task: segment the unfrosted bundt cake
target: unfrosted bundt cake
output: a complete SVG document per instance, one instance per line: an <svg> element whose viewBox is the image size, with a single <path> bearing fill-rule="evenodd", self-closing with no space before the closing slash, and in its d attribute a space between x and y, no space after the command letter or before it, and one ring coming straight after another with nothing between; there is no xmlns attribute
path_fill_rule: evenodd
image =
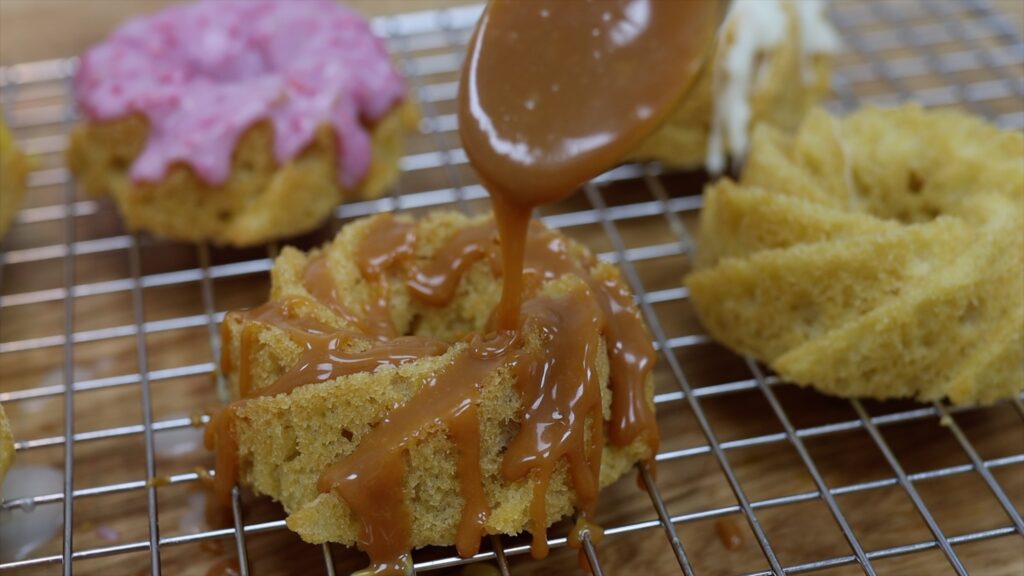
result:
<svg viewBox="0 0 1024 576"><path fill-rule="evenodd" d="M15 144L13 137L5 125L0 120L0 240L12 222L24 198L27 176L29 165L27 159Z"/></svg>
<svg viewBox="0 0 1024 576"><path fill-rule="evenodd" d="M867 108L840 120L815 110L792 137L770 128L758 129L740 183L724 180L708 188L702 213L695 271L686 280L696 312L712 336L734 350L766 362L784 379L834 395L879 398L914 397L925 401L946 398L957 404L993 402L1024 390L1024 137L955 111L925 111L914 104L895 109Z"/></svg>
<svg viewBox="0 0 1024 576"><path fill-rule="evenodd" d="M374 36L367 21L338 3L321 0L287 3L279 0L239 1L186 3L128 21L103 42L85 52L75 77L74 92L85 121L72 132L67 162L90 194L112 194L129 228L148 231L174 239L236 245L251 245L308 231L319 225L343 198L380 196L397 176L402 132L416 117L415 108L381 41Z"/></svg>
<svg viewBox="0 0 1024 576"><path fill-rule="evenodd" d="M482 534L533 531L538 555L546 550L545 527L576 509L585 517L593 512L597 491L626 472L634 463L653 457L657 444L651 377L654 349L631 295L612 265L596 261L585 248L535 223L527 245L524 299L519 332L490 332L488 326L501 292L500 259L493 219L438 212L419 220L383 215L352 222L329 244L308 254L286 247L273 265L271 301L253 310L228 313L223 323L223 373L228 376L235 401L215 416L207 430L207 444L217 450L217 487L224 496L236 479L280 501L288 512L288 526L308 542L358 543L380 569L406 561L410 547L456 544L463 555L475 552Z"/></svg>

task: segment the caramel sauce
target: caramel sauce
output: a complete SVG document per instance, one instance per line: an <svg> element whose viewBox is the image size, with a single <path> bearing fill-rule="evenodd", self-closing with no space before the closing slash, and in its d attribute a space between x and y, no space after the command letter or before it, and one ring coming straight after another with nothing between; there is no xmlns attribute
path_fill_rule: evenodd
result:
<svg viewBox="0 0 1024 576"><path fill-rule="evenodd" d="M384 342L350 330L339 330L317 320L302 316L296 309L313 304L302 297L290 297L280 301L273 301L248 311L228 313L222 325L222 335L229 336L229 326L237 315L243 325L240 339L239 398L213 415L204 433L204 442L207 448L216 450L215 468L216 472L211 486L219 503L230 503L231 491L238 479L239 461L235 421L238 409L250 398L287 394L299 386L332 380L350 374L372 371L383 365L398 365L424 357L441 355L450 347L445 342L423 337L398 337ZM251 389L252 343L264 326L272 326L284 331L292 341L304 348L298 360L269 386L256 390ZM225 345L222 354L222 369L227 377L231 371L230 352Z"/></svg>
<svg viewBox="0 0 1024 576"><path fill-rule="evenodd" d="M460 230L442 246L430 261L415 268L406 283L414 297L430 305L443 306L453 299L461 277L472 265L483 259L489 259L495 272L500 271L500 261L496 258L498 247L498 239L494 229L489 226L477 226Z"/></svg>
<svg viewBox="0 0 1024 576"><path fill-rule="evenodd" d="M389 567L404 559L410 549L410 519L403 492L405 472L405 452L429 425L443 426L456 442L459 482L465 502L456 538L459 554L468 556L476 553L489 509L483 494L479 468L480 435L476 412L480 392L490 376L504 363L515 338L507 333L497 333L488 337L474 335L465 348L445 369L422 384L413 400L393 410L370 432L361 439L355 450L327 469L317 482L320 492L331 492L344 500L364 524L359 544L376 566ZM405 574L394 568L394 574Z"/></svg>
<svg viewBox="0 0 1024 576"><path fill-rule="evenodd" d="M528 288L520 325L515 331L492 332L491 341L478 334L441 374L425 383L412 401L394 410L360 442L355 452L341 459L320 477L318 488L344 499L364 524L359 543L383 573L402 573L398 568L409 548L409 520L403 494L405 451L425 428L443 425L458 449L457 476L465 503L456 537L458 552L466 557L476 552L488 512L479 471L479 425L475 412L482 380L503 366L512 372L524 406L518 433L511 441L503 458L501 472L506 481L532 480L531 529L535 536L531 552L538 558L547 554L545 497L554 467L564 458L583 518L593 515L596 502L604 434L600 386L595 372L600 339L607 339L613 392L627 401L614 403L613 416L625 420L613 427L616 445L626 445L642 434L655 453L658 435L643 389L655 354L638 312L624 286L617 279L601 281L589 273L593 260L579 265L571 257L565 236L534 224L524 246L523 276ZM492 226L485 224L461 230L442 244L431 261L412 270L407 281L413 294L430 304L443 305L450 301L461 278L473 263L483 260L500 263ZM584 280L586 286L563 298L551 299L534 296L543 282L571 273ZM512 334L536 334L543 344L527 350Z"/></svg>
<svg viewBox="0 0 1024 576"><path fill-rule="evenodd" d="M734 519L730 518L719 519L715 524L715 529L720 541L726 549L731 551L739 549L743 543L742 531Z"/></svg>
<svg viewBox="0 0 1024 576"><path fill-rule="evenodd" d="M604 537L604 532L603 528L581 517L576 522L573 528L568 534L567 543L569 547L578 549L583 547L583 533L588 534L591 542L596 545L600 543Z"/></svg>
<svg viewBox="0 0 1024 576"><path fill-rule="evenodd" d="M596 546L604 539L604 532L603 528L596 524L581 516L577 520L574 526L569 532L567 540L567 545L571 548L578 550L578 564L581 570L586 574L592 574L593 572L583 546L584 534L588 535L592 544Z"/></svg>
<svg viewBox="0 0 1024 576"><path fill-rule="evenodd" d="M342 303L337 293L337 286L330 272L327 261L322 255L311 260L305 269L303 283L310 295L355 328L359 333L384 341L398 336L391 317L388 301L388 285L385 271L398 262L413 257L416 240L413 227L410 223L395 221L389 213L377 218L362 241L360 249L355 256L356 263L364 279L368 281L372 297L365 310L357 312L350 309Z"/></svg>
<svg viewBox="0 0 1024 576"><path fill-rule="evenodd" d="M534 481L531 509L533 539L530 553L536 558L544 558L548 552L546 534L547 519L546 496L550 479L558 462L565 458L578 506L584 516L591 516L595 510L599 486L604 424L601 412L601 388L596 371L601 331L605 319L592 294L588 290L554 302L540 299L527 300L522 311L527 326L534 325L543 344L532 353L517 359L514 375L524 406L519 431L506 449L501 468L505 480L516 481L532 477Z"/></svg>
<svg viewBox="0 0 1024 576"><path fill-rule="evenodd" d="M611 365L612 415L609 438L615 446L626 446L642 434L655 452L657 447L657 430L653 412L647 403L644 386L656 356L642 319L627 287L619 279L598 279L589 271L596 263L592 260L579 265L570 257L566 236L546 228L534 221L525 240L521 283L526 294L534 293L545 282L567 274L577 275L588 284L606 319L605 335ZM450 301L463 274L473 262L489 260L498 271L502 270L499 244L494 237L494 229L488 224L462 229L443 244L428 265L414 272L408 283L414 295L432 305L444 305ZM429 284L420 278L431 277ZM429 286L444 287L432 290Z"/></svg>

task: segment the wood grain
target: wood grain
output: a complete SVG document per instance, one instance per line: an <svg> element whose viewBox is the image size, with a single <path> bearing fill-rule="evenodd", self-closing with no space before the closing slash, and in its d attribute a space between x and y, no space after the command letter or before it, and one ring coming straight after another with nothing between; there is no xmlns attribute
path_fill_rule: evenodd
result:
<svg viewBox="0 0 1024 576"><path fill-rule="evenodd" d="M210 365L214 362L201 278L140 290L142 318L135 317L131 290L76 297L73 306L73 330L78 333L125 327L123 335L74 344L72 373L79 386L118 383L75 393L75 432L85 433L142 423L139 357L131 327L141 320L150 324L144 341L155 422L186 418L218 403ZM824 500L813 496L815 484L763 393L755 388L720 394L721 386L752 379L746 363L714 344L698 340L674 351L719 441L734 444L724 452L780 561L784 566L852 554ZM806 432L803 442L828 487L843 488L879 481L884 485L836 495L836 502L862 546L871 551L933 540L903 488L889 482L894 473L848 403L787 384L772 388L794 428ZM768 565L745 518L733 508L737 502L688 403L668 395L657 408L666 453L679 456L660 463L656 483L671 515L685 517L674 528L698 574L724 575L766 570ZM879 427L900 463L909 475L944 469L944 474L914 484L944 533L956 535L1009 526L1011 522L977 472L963 469L970 462L951 432L932 414ZM63 336L63 300L45 291L62 289L64 221L36 210L34 220L18 223L5 240L0 293L6 298L30 295L47 301L0 306L0 346L17 347L28 339ZM77 54L126 15L155 9L165 2L104 2L3 0L0 4L0 64ZM62 435L62 347L56 344L0 353L0 399L54 391L58 394L4 402L19 442L53 439ZM76 498L74 510L75 550L148 540L145 490ZM81 489L145 479L145 446L141 433L75 443L75 487ZM657 526L607 537L597 550L608 574L675 574L680 572L663 530ZM1024 454L1022 413L1009 404L955 414L954 419L986 461ZM323 574L323 552L281 528L247 537L252 575ZM1019 534L956 545L955 549L970 572L978 574L1009 575L1024 573L1024 551ZM204 496L191 481L157 488L160 536L173 537L208 528L195 516ZM211 456L199 447L200 431L187 427L157 433L156 475L180 474L213 464ZM649 496L627 477L603 493L598 520L608 528L657 519ZM198 268L207 256L199 248L143 237L140 242L141 274L151 280ZM227 539L161 547L163 574L201 575L233 553L233 540ZM74 283L103 287L132 277L130 249L117 247L74 257ZM125 234L111 202L78 196L84 214L74 218L74 238L93 248ZM259 271L210 281L215 312L263 302L269 286L266 274ZM622 219L614 223L627 248L676 244L677 238L663 214ZM684 254L640 259L634 265L645 292L677 289L690 264ZM911 554L875 559L878 574L944 574L952 569L935 547ZM403 195L476 181L469 168L459 165L405 173L398 189ZM74 562L76 574L149 574L149 553L142 551ZM668 339L704 334L686 300L674 299L653 306ZM6 106L14 117L25 118L38 108L65 103L59 82L23 88ZM514 574L575 574L576 552L559 548L545 562L518 555L510 560ZM655 200L640 179L602 186L601 197L612 207ZM1024 504L1024 464L1014 461L990 469L1019 512ZM599 252L613 253L616 242L599 223L571 226L566 232ZM246 524L279 520L283 514L275 503L246 493L244 503ZM18 465L63 466L62 445L19 450ZM671 198L693 197L701 192L703 176L682 174L660 178ZM277 248L245 250L210 249L208 260L214 266L264 259ZM442 5L434 0L368 1L351 2L370 14ZM412 154L455 145L454 133L411 135L406 147ZM34 187L26 206L41 210L64 203L62 184ZM19 141L61 138L64 128L59 124L18 128ZM341 575L364 565L363 555L332 545L335 567ZM908 402L864 403L871 415L911 413L924 407ZM578 195L543 210L548 215L585 212L593 208L585 196ZM658 393L669 395L680 390L664 356L655 369ZM306 249L327 240L346 220L339 219L292 243ZM63 166L60 152L37 156L39 171ZM1024 21L1024 4L998 1L1014 22ZM60 554L61 542L54 538L32 556ZM824 574L861 574L855 564L824 569ZM449 548L417 552L417 561L452 554ZM696 231L697 211L678 212L691 232ZM807 494L799 503L771 506L771 499ZM54 574L59 568L49 564L17 574ZM727 546L719 535L724 530L737 534L740 542ZM454 82L454 73L426 77L425 82ZM502 539L506 548L528 542L521 536ZM822 434L820 427L846 423L842 431ZM439 102L435 113L452 113L451 102ZM173 327L180 318L196 318L195 326ZM867 83L856 88L868 95L879 88ZM1019 100L992 104L1019 110ZM552 536L565 535L567 524L554 526ZM486 201L473 201L470 210L485 210ZM461 574L460 567L438 573Z"/></svg>

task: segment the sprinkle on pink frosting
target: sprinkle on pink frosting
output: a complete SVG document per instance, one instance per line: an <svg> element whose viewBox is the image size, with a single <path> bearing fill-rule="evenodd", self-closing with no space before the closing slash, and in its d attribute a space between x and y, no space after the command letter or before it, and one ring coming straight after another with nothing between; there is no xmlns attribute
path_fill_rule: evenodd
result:
<svg viewBox="0 0 1024 576"><path fill-rule="evenodd" d="M310 143L319 124L330 123L337 137L339 181L348 188L363 180L370 166L372 150L369 128L403 99L406 87L364 18L331 1L236 1L211 1L175 6L152 15L127 21L104 42L93 47L83 56L75 81L75 96L82 110L92 120L112 120L137 112L148 117L150 129L147 145L131 166L130 176L136 181L160 181L166 174L169 166L177 162L188 163L205 183L221 185L229 176L233 151L242 132L264 118L273 123L275 159L282 164L294 158Z"/></svg>

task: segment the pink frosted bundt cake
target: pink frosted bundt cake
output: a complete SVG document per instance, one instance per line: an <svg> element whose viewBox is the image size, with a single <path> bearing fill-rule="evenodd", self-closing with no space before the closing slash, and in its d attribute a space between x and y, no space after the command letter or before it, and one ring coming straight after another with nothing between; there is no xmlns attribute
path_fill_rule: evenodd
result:
<svg viewBox="0 0 1024 576"><path fill-rule="evenodd" d="M910 105L896 109L865 109L839 120L820 110L810 115L793 138L768 128L757 131L741 182L723 180L706 190L696 270L687 280L695 310L711 335L733 349L766 362L785 379L836 395L880 398L913 397L924 400L950 399L954 403L989 403L1024 391L1024 135L999 129L971 116L951 111L929 111Z"/></svg>
<svg viewBox="0 0 1024 576"><path fill-rule="evenodd" d="M320 224L343 197L379 195L397 176L401 129L416 117L402 81L380 41L363 18L335 2L311 0L290 3L266 0L204 2L175 6L146 17L132 19L83 56L75 80L75 95L85 121L71 135L69 165L89 192L112 194L129 227L183 240L248 245L307 231Z"/></svg>

